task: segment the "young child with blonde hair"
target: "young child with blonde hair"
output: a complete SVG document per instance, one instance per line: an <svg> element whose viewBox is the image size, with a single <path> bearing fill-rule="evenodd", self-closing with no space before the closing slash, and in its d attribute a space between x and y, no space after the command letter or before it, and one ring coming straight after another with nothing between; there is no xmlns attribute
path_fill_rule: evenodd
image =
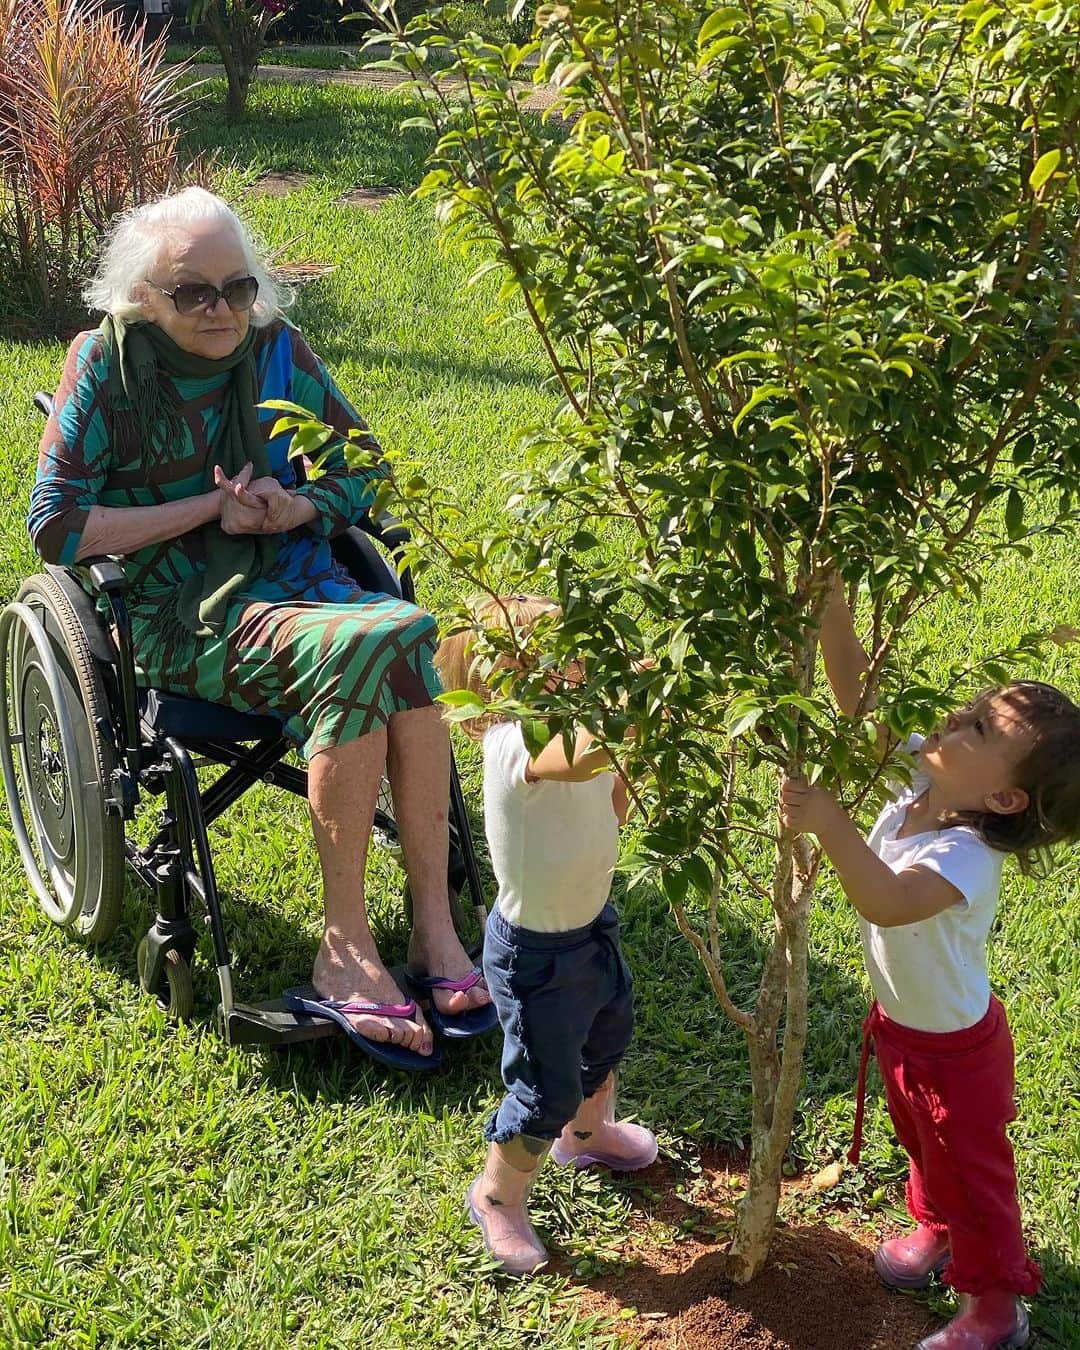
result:
<svg viewBox="0 0 1080 1350"><path fill-rule="evenodd" d="M483 969L504 1033L502 1074L507 1094L485 1128L489 1148L483 1172L470 1186L466 1204L491 1256L507 1274L529 1274L547 1263L547 1253L529 1221L526 1201L548 1151L559 1164L581 1168L599 1164L622 1172L646 1167L657 1158L657 1141L649 1129L615 1119L615 1076L633 1032L632 977L620 949L618 916L608 897L627 803L626 786L607 751L580 729L568 756L562 737L554 737L537 756L528 752L519 723L489 713L464 722L465 731L483 742L485 827L499 892L485 932ZM541 596L508 594L475 607L476 628L511 630L524 642L542 616L559 616L559 606ZM474 633L463 631L443 641L435 660L446 689L469 689L487 701L491 692L478 674ZM578 684L582 673L576 663L561 677Z"/></svg>

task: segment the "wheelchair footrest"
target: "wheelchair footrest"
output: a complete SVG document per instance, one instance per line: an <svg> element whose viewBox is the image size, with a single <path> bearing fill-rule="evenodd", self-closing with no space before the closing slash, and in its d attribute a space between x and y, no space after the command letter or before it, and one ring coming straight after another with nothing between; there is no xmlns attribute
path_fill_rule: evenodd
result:
<svg viewBox="0 0 1080 1350"><path fill-rule="evenodd" d="M278 999L255 1004L235 1003L226 1018L220 1006L218 1010L218 1025L229 1043L279 1047L343 1034L335 1023L327 1019L313 1018L290 1010Z"/></svg>

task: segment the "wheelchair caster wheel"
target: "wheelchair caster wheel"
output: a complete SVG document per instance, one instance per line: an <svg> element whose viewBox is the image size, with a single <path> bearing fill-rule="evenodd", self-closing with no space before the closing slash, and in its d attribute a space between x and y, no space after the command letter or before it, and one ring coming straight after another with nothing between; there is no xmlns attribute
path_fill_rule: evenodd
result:
<svg viewBox="0 0 1080 1350"><path fill-rule="evenodd" d="M149 988L147 982L149 958L148 940L144 937L137 948L137 964L140 985L145 992L154 996L158 1007L170 1021L185 1022L191 1020L194 1009L194 994L190 967L180 952L174 948L166 951L163 974L156 989Z"/></svg>

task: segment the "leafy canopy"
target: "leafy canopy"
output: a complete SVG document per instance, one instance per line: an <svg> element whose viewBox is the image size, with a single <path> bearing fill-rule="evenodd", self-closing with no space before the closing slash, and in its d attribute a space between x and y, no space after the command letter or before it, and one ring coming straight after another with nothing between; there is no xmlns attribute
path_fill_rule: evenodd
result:
<svg viewBox="0 0 1080 1350"><path fill-rule="evenodd" d="M566 618L544 657L559 669L572 654L587 658L589 691L546 687L545 664L515 687L557 730L583 720L614 741L636 724L631 758L655 803L644 843L675 893L702 882L728 849L732 745L745 762L811 768L864 789L880 772L871 738L838 721L813 681L816 625L833 574L865 585L873 671L897 734L928 723L952 694L927 686L920 652L897 642L912 612L941 590L975 596L989 556L1073 519L1080 449L1077 322L1080 6L1067 4L812 3L766 0L716 7L671 0L582 0L539 7L535 40L522 46L455 37L461 16L445 5L399 29L398 61L428 90L427 115L440 137L421 193L435 200L451 240L503 275L500 310L535 323L564 398L560 417L530 434L526 464L510 485L503 528L479 542L470 535L467 507L417 473L398 473L399 502L473 585L546 591L562 601ZM529 55L540 61L533 80L560 90L559 106L540 120L520 109ZM426 74L434 55L465 85L460 99ZM1031 653L1037 640L1021 636L1008 655ZM659 659L644 673L631 663L649 650Z"/></svg>

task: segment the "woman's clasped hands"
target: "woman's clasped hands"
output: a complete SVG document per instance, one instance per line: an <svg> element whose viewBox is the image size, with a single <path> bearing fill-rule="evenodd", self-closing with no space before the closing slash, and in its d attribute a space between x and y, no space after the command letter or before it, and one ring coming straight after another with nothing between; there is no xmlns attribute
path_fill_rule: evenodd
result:
<svg viewBox="0 0 1080 1350"><path fill-rule="evenodd" d="M218 465L214 469L214 480L221 496L220 521L222 530L227 534L266 533L283 533L307 524L314 519L317 510L310 501L285 488L275 477L267 476L252 480L253 466L248 462L235 478L230 479Z"/></svg>

